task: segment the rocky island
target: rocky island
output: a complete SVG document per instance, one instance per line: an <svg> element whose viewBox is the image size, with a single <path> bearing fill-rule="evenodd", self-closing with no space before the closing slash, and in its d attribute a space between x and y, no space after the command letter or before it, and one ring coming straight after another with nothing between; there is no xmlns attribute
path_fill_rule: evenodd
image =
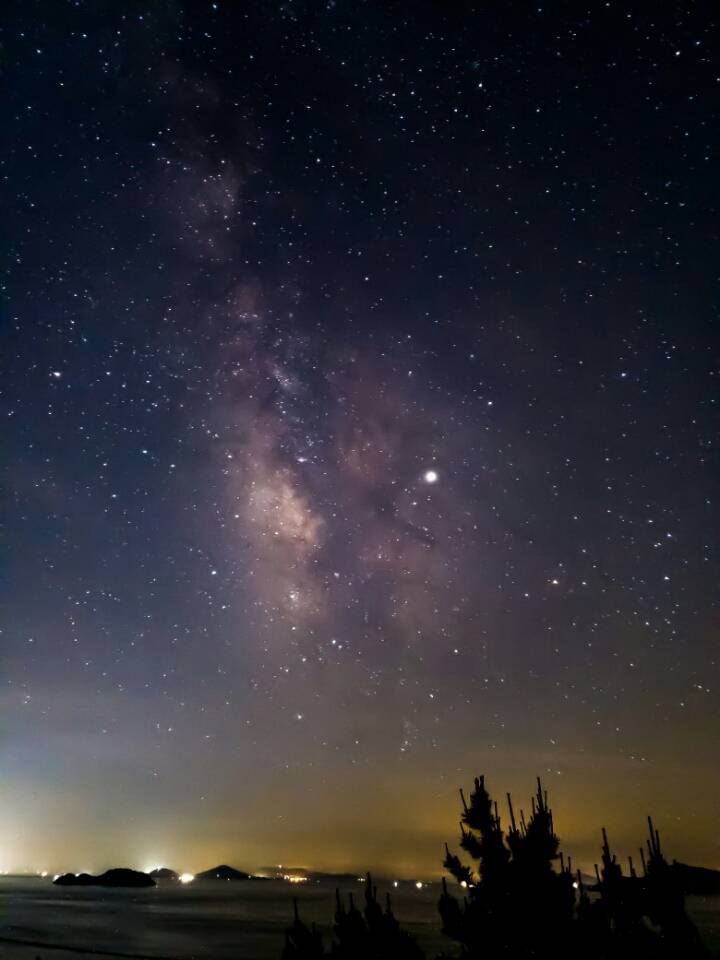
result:
<svg viewBox="0 0 720 960"><path fill-rule="evenodd" d="M108 870L102 874L97 876L84 873L79 874L67 873L57 877L54 881L55 885L68 886L94 886L117 887L146 887L157 886L155 881L149 874L125 868L116 868Z"/></svg>
<svg viewBox="0 0 720 960"><path fill-rule="evenodd" d="M241 880L246 880L250 878L250 874L238 870L224 864L196 874L196 880L224 880L228 881Z"/></svg>
<svg viewBox="0 0 720 960"><path fill-rule="evenodd" d="M149 876L156 880L179 880L179 874L175 871L169 868L155 868L149 872Z"/></svg>

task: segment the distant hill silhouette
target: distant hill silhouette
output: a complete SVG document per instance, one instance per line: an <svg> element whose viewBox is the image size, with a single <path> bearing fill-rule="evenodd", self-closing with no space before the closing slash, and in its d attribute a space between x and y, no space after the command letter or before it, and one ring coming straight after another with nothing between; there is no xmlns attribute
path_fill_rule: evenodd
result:
<svg viewBox="0 0 720 960"><path fill-rule="evenodd" d="M314 870L304 867L282 866L264 866L259 869L264 878L282 879L287 876L304 876L309 881L338 882L357 882L358 878L358 872L342 872L338 873Z"/></svg>
<svg viewBox="0 0 720 960"><path fill-rule="evenodd" d="M149 875L145 873L125 868L115 868L96 876L84 873L78 875L67 873L56 878L54 884L64 886L95 886L118 887L147 887L156 886L155 880Z"/></svg>
<svg viewBox="0 0 720 960"><path fill-rule="evenodd" d="M249 873L241 871L224 864L199 873L195 875L195 879L222 880L245 880L251 878Z"/></svg>
<svg viewBox="0 0 720 960"><path fill-rule="evenodd" d="M179 880L179 874L175 871L169 868L157 868L149 872L149 876L155 879L170 880Z"/></svg>
<svg viewBox="0 0 720 960"><path fill-rule="evenodd" d="M678 883L684 893L689 895L710 896L720 894L720 871L712 869L692 866L673 860L672 869Z"/></svg>

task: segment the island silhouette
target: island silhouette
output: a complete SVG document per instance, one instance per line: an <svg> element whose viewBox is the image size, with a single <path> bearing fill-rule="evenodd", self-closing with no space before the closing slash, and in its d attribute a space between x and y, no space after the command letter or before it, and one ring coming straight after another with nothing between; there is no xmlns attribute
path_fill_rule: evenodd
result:
<svg viewBox="0 0 720 960"><path fill-rule="evenodd" d="M222 864L215 867L200 872L195 875L195 880L223 880L227 881L246 880L252 878L250 874L246 872L238 870L226 864Z"/></svg>
<svg viewBox="0 0 720 960"><path fill-rule="evenodd" d="M178 872L169 868L163 867L153 869L149 872L149 876L156 880L179 880L180 876Z"/></svg>
<svg viewBox="0 0 720 960"><path fill-rule="evenodd" d="M67 873L55 878L54 884L61 886L93 886L116 887L156 887L156 881L149 874L127 868L112 868L99 875L93 875L86 873L75 874Z"/></svg>

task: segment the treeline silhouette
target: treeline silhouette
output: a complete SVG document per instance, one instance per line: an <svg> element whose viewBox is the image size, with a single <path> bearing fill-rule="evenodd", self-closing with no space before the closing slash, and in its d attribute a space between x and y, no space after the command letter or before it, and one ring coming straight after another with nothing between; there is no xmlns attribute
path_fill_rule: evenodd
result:
<svg viewBox="0 0 720 960"><path fill-rule="evenodd" d="M457 945L438 959L454 957L476 960L548 958L555 960L699 960L710 956L685 910L684 895L677 871L663 857L659 835L649 816L647 849L640 848L640 873L630 857L626 874L610 850L606 830L602 829L601 864L595 865L596 881L588 887L560 852L551 809L539 778L527 821L523 810L516 819L511 797L507 794L509 828L503 827L497 808L480 777L467 801L463 792L459 844L472 863L466 864L446 846L445 867L461 890L453 897L443 877L439 909L443 933ZM301 921L296 900L293 926L287 930L282 960L420 960L425 956L413 937L401 929L393 913L389 894L383 909L368 873L363 911L356 907L351 893L347 908L337 890L332 942L326 952L319 930Z"/></svg>
<svg viewBox="0 0 720 960"><path fill-rule="evenodd" d="M400 928L391 908L390 894L386 894L385 909L381 906L377 898L377 890L368 872L364 891L365 905L362 913L355 905L352 893L348 895L347 909L341 898L339 890L336 890L336 904L335 921L333 929L334 937L329 953L325 952L321 935L314 924L309 927L300 919L296 898L294 902L294 924L286 933L286 941L281 960L321 960L328 957L344 960L365 960L369 958L401 960L424 960L424 954L412 936Z"/></svg>

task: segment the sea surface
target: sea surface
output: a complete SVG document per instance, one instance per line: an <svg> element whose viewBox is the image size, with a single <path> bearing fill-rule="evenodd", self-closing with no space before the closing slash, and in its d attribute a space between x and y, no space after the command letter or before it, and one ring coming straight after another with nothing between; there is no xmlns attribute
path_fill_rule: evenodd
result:
<svg viewBox="0 0 720 960"><path fill-rule="evenodd" d="M161 880L155 888L137 889L73 888L53 886L51 879L0 877L0 957L4 960L80 960L80 956L118 954L177 960L279 960L284 942L284 932L293 920L293 898L297 896L302 920L315 923L329 938L335 907L335 884L329 882L294 884L275 880L224 881L196 881L187 885ZM391 892L394 912L401 923L434 955L450 943L439 933L437 905L441 884L431 884L418 891L413 884L401 884L397 889L379 883L378 893ZM358 906L363 906L364 883L344 881L339 889L352 893Z"/></svg>
<svg viewBox="0 0 720 960"><path fill-rule="evenodd" d="M326 936L330 933L334 909L335 884L326 882L292 885L282 881L195 882L186 886L164 881L155 888L135 890L55 887L49 879L1 877L0 882L0 959L8 960L78 960L82 957L124 956L186 960L279 960L284 940L284 930L292 921L292 900L296 895L303 920L316 922ZM397 890L387 886L392 895L394 912L405 929L415 935L430 959L443 949L452 950L453 944L440 934L437 904L441 885L432 883L418 890L411 884L401 884ZM688 909L709 947L720 951L720 897L688 898ZM340 889L352 893L361 906L364 884L344 882ZM383 895L386 887L379 882L379 892Z"/></svg>

